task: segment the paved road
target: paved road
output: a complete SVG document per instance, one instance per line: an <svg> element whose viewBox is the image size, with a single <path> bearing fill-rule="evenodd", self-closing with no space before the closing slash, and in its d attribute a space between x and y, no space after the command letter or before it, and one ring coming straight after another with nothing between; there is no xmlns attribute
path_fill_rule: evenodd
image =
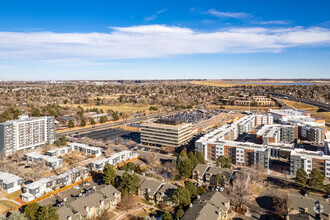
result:
<svg viewBox="0 0 330 220"><path fill-rule="evenodd" d="M312 100L303 98L299 98L292 96L284 94L278 93L267 92L257 91L249 89L248 90L244 89L240 89L238 90L245 91L254 92L258 94L265 95L269 95L276 98L286 99L292 101L300 102L318 107L320 110L321 111L330 111L330 105L325 103L319 102Z"/></svg>
<svg viewBox="0 0 330 220"><path fill-rule="evenodd" d="M80 128L68 131L60 131L56 132L56 138L59 138L63 136L63 135L70 136L78 134L82 134L89 133L93 131L97 131L104 130L108 128L112 128L115 127L129 123L139 122L164 116L175 114L186 111L187 110L176 110L178 111L166 112L160 113L152 115L140 117L138 118L133 118L125 121L121 121L110 123L105 124L97 125L90 127ZM209 104L207 103L201 105L195 106L195 108L200 107Z"/></svg>

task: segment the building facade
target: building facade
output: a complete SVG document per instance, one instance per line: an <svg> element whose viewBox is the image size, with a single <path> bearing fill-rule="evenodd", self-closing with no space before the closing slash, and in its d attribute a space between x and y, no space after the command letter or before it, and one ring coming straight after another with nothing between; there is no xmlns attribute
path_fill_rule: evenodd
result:
<svg viewBox="0 0 330 220"><path fill-rule="evenodd" d="M53 144L55 140L55 121L54 117L29 117L26 115L22 115L16 120L10 120L0 124L0 152L2 151L5 155L9 155L14 153L15 151L20 150L33 149L42 146L47 143Z"/></svg>
<svg viewBox="0 0 330 220"><path fill-rule="evenodd" d="M184 123L176 122L172 124L165 121L162 123L145 123L141 124L141 143L146 145L172 147L178 147L190 141L192 137L192 124L188 123Z"/></svg>

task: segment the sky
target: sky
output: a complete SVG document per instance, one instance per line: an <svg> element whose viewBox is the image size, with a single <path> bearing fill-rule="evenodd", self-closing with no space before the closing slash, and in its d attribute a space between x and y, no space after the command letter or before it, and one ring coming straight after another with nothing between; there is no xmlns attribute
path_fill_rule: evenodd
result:
<svg viewBox="0 0 330 220"><path fill-rule="evenodd" d="M0 80L96 80L139 79L234 79L257 78L330 78L330 0L325 0L210 0L133 0L129 1L97 0L91 1L79 0L28 0L0 0Z"/></svg>

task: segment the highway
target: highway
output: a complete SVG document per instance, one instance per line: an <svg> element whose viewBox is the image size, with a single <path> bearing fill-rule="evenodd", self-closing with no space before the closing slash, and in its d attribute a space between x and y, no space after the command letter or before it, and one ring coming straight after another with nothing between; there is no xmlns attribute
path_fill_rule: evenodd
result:
<svg viewBox="0 0 330 220"><path fill-rule="evenodd" d="M320 111L326 111L326 112L330 111L330 105L328 104L315 101L308 99L302 98L298 98L293 96L277 93L267 92L257 91L250 89L240 89L241 91L248 92L254 92L258 94L265 95L269 95L275 98L286 99L292 101L300 102L318 107Z"/></svg>

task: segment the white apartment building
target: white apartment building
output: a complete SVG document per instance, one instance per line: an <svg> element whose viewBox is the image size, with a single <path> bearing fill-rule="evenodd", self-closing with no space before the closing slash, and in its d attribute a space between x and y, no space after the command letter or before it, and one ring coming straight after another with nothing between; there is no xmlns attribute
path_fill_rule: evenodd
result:
<svg viewBox="0 0 330 220"><path fill-rule="evenodd" d="M309 113L305 111L291 109L275 110L269 109L267 112L272 115L275 121L277 121L286 122L290 120L294 120L310 118L310 113Z"/></svg>
<svg viewBox="0 0 330 220"><path fill-rule="evenodd" d="M50 156L41 154L38 152L31 152L24 155L25 160L29 163L35 163L40 162L45 163L43 164L51 169L54 169L59 168L63 166L63 159L59 158L55 156Z"/></svg>
<svg viewBox="0 0 330 220"><path fill-rule="evenodd" d="M94 157L97 157L102 155L102 148L98 147L94 147L79 143L71 143L66 146L71 148L71 151L79 151L80 153Z"/></svg>
<svg viewBox="0 0 330 220"><path fill-rule="evenodd" d="M0 170L0 192L2 192L5 194L9 194L16 191L20 190L22 185L24 184L24 179L16 175L10 173L2 172Z"/></svg>
<svg viewBox="0 0 330 220"><path fill-rule="evenodd" d="M115 166L122 163L139 157L139 155L137 152L125 150L118 153L116 153L108 157L93 161L90 165L90 166L93 171L102 171L105 165L108 164Z"/></svg>
<svg viewBox="0 0 330 220"><path fill-rule="evenodd" d="M54 117L29 117L26 115L22 115L16 120L10 120L0 124L0 152L3 151L5 155L9 155L13 153L18 150L33 149L42 146L47 143L54 143L55 139L55 121Z"/></svg>

